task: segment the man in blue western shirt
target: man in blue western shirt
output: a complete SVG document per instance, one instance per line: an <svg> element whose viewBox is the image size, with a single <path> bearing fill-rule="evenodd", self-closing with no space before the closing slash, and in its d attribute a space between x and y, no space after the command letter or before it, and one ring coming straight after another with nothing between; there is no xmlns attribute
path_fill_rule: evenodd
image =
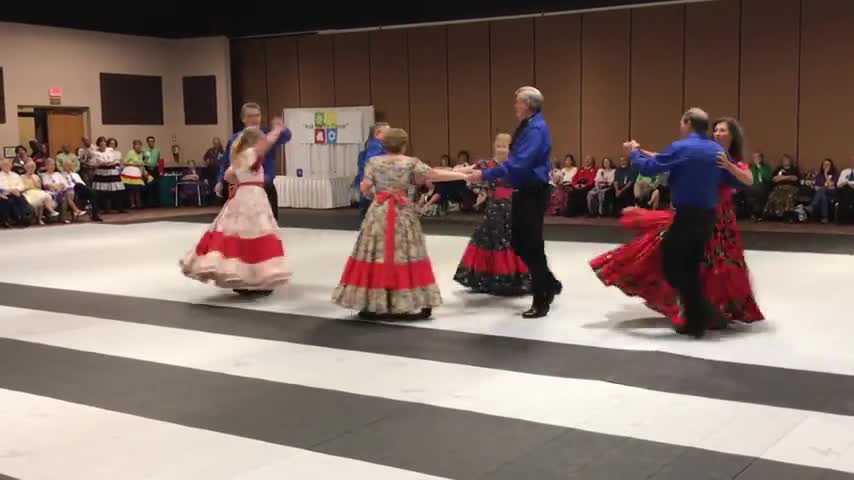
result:
<svg viewBox="0 0 854 480"><path fill-rule="evenodd" d="M719 144L707 138L706 134L709 124L708 114L699 108L691 108L681 117L680 128L682 138L663 151L653 155L641 150L634 140L623 145L641 175L650 176L668 172L672 203L676 211L673 222L665 234L662 244L662 268L666 279L678 293L682 304L686 325L679 333L687 333L699 338L704 334L707 324L719 320L719 316L709 302L704 298L699 268L703 259L705 247L714 232L716 210L719 200L718 193L722 182L736 187L741 184L730 174L718 166L718 156L725 151Z"/></svg>
<svg viewBox="0 0 854 480"><path fill-rule="evenodd" d="M359 154L358 163L358 172L355 180L355 184L358 190L364 175L365 168L369 160L373 157L383 155L386 153L382 144L385 134L389 127L389 124L384 122L378 122L370 128L370 132L369 137L365 144L365 149ZM360 194L360 200L359 204L360 214L360 218L363 220L372 200L359 190Z"/></svg>
<svg viewBox="0 0 854 480"><path fill-rule="evenodd" d="M555 296L561 293L562 286L549 269L544 249L543 225L545 212L550 198L549 176L551 169L551 144L550 133L542 114L544 98L541 92L533 87L527 86L516 90L514 107L516 116L520 123L513 135L508 159L498 167L472 172L469 178L473 183L482 180L493 182L503 177L513 187L511 219L512 245L515 251L527 266L532 276L533 303L531 308L522 315L526 318L539 318L547 315Z"/></svg>
<svg viewBox="0 0 854 480"><path fill-rule="evenodd" d="M278 149L274 147L269 150L265 157L263 165L265 178L265 183L264 188L266 193L275 218L278 222L278 199L277 192L274 185L276 157ZM241 108L241 118L245 128L260 128L262 117L262 112L260 106L256 103L246 103ZM226 144L215 192L218 196L222 196L224 184L224 175L230 164L230 157L231 147L233 142L240 133L235 133ZM289 129L285 129L280 136L276 146L283 145L287 143L291 138L292 134ZM263 129L264 133L269 133L269 129Z"/></svg>

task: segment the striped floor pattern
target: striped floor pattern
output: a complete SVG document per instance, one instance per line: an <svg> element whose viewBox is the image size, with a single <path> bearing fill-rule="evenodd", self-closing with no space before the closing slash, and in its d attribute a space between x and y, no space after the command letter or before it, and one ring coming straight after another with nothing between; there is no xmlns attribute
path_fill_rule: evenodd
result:
<svg viewBox="0 0 854 480"><path fill-rule="evenodd" d="M848 352L833 347L847 344L854 327L835 322L822 345L801 330L809 318L776 314L778 327L711 336L705 343L673 338L664 328L642 327L658 334L619 340L621 332L602 328L585 338L579 333L585 324L602 322L594 311L578 305L588 301L622 310L618 293L586 300L587 290L577 288L546 321L523 323L516 315L482 307L491 318L469 315L472 324L463 329L463 294L444 284L447 315L433 323L387 325L357 322L315 300L327 286L307 272L303 284L254 304L243 303L203 285L183 287L173 256L200 227L167 223L142 226L72 226L64 237L16 232L14 239L29 242L25 253L0 253L0 322L0 479L512 479L831 480L854 479L854 365ZM61 243L83 249L91 267L70 258L68 274L58 275L40 253ZM337 266L323 263L331 243L353 241L350 233L326 233L326 242L313 242L315 270L327 270L325 283L334 284ZM440 276L458 254L456 239L430 238ZM176 238L178 245L147 250L158 257L122 256L126 248ZM851 257L829 255L825 275L850 268ZM307 251L311 233L286 229L282 236ZM792 293L788 311L812 299L812 292ZM768 274L762 256L755 256L757 265ZM594 318L574 320L582 309ZM500 308L522 306L524 299Z"/></svg>

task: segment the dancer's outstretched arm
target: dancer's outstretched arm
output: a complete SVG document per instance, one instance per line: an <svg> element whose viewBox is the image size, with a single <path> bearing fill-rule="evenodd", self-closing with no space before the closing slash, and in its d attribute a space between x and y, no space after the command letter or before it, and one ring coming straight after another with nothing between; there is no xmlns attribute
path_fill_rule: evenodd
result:
<svg viewBox="0 0 854 480"><path fill-rule="evenodd" d="M458 171L443 169L431 168L429 173L427 175L425 179L435 183L440 182L444 182L466 180L468 179L468 173L465 171Z"/></svg>

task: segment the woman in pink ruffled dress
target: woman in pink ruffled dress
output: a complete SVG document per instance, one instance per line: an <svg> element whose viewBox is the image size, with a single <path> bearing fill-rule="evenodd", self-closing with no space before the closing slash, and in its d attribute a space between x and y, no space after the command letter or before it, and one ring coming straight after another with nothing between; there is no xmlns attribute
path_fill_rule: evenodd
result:
<svg viewBox="0 0 854 480"><path fill-rule="evenodd" d="M235 187L235 192L199 242L180 262L183 275L205 283L212 282L219 287L232 289L239 294L250 295L269 295L273 289L286 283L289 279L284 248L278 234L278 227L264 189L264 172L262 164L264 155L277 141L284 128L281 119L274 119L271 132L265 136L259 128L247 128L234 140L231 153L232 164L225 174L225 180Z"/></svg>

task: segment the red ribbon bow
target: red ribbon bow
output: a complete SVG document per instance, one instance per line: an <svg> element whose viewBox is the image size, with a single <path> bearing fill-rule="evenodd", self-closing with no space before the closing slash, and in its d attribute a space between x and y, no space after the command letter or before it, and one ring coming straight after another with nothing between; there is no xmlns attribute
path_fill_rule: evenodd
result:
<svg viewBox="0 0 854 480"><path fill-rule="evenodd" d="M396 284L394 263L395 247L395 228L397 217L397 207L408 204L406 196L402 192L396 191L384 191L376 193L375 200L379 205L388 202L388 207L386 217L384 266L385 288L393 288Z"/></svg>

